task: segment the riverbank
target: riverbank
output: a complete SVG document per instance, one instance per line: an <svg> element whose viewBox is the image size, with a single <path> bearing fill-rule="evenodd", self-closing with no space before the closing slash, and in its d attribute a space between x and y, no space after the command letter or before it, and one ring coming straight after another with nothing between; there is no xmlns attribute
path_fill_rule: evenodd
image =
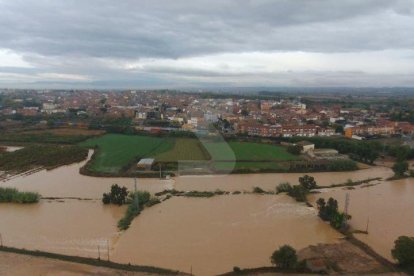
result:
<svg viewBox="0 0 414 276"><path fill-rule="evenodd" d="M186 274L175 271L161 268L140 266L125 264L121 264L95 259L70 256L45 252L11 248L9 247L0 247L0 275L43 275L47 274L70 275L83 275L87 274L94 275L135 275L139 276L144 275L184 275Z"/></svg>

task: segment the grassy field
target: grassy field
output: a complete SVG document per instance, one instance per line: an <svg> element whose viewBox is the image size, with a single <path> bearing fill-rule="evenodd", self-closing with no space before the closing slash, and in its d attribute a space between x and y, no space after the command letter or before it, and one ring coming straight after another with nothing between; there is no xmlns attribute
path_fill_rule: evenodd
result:
<svg viewBox="0 0 414 276"><path fill-rule="evenodd" d="M220 160L235 160L258 161L284 161L297 160L298 157L287 152L285 147L274 145L253 143L247 142L229 142L228 144L222 143L207 143L206 145L208 152L212 155L212 159L217 161ZM228 150L228 145L229 145L233 152Z"/></svg>
<svg viewBox="0 0 414 276"><path fill-rule="evenodd" d="M214 162L213 167L215 169L220 171L221 170L227 170L231 169L238 170L261 170L279 170L281 171L289 169L279 163L273 162L238 162L234 163L230 162Z"/></svg>
<svg viewBox="0 0 414 276"><path fill-rule="evenodd" d="M171 163L179 161L206 161L211 160L216 161L233 160L250 162L237 162L235 169L258 169L273 170L280 169L276 161L284 161L297 160L298 157L288 153L284 147L273 145L243 142L217 143L206 143L205 146L197 139L187 138L174 138L168 137L164 138L147 136L128 135L114 134L108 134L96 138L90 139L84 142L80 143L81 146L91 148L98 147L98 150L94 157L88 165L88 170L101 173L118 173L123 170L127 170L132 164L132 162L137 161L141 158L154 158L156 162ZM228 169L230 165L224 162L215 162L214 168L219 169Z"/></svg>
<svg viewBox="0 0 414 276"><path fill-rule="evenodd" d="M160 153L173 149L174 145L174 140L167 138L162 138L146 136L138 136L115 134L108 134L100 137L91 139L81 143L80 146L91 148L98 147L99 149L95 157L91 162L89 169L99 172L116 173L132 161L138 158L153 157Z"/></svg>
<svg viewBox="0 0 414 276"><path fill-rule="evenodd" d="M175 140L174 147L170 150L166 152L163 152L155 156L156 161L165 162L173 162L183 160L211 160L210 156L202 145L197 139L185 138L177 138Z"/></svg>

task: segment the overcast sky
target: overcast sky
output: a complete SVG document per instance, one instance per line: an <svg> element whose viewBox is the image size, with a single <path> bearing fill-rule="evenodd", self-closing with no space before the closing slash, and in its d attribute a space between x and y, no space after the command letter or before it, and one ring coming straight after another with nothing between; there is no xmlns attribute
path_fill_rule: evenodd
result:
<svg viewBox="0 0 414 276"><path fill-rule="evenodd" d="M414 86L414 0L191 0L99 0L0 0L0 87L125 88L142 88L274 86Z"/></svg>

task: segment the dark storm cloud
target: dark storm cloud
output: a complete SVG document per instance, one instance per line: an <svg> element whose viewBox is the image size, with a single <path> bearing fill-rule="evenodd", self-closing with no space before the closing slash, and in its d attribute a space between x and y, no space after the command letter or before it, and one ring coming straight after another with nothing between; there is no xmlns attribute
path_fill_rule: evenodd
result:
<svg viewBox="0 0 414 276"><path fill-rule="evenodd" d="M74 86L123 87L135 85L153 86L224 85L336 85L414 85L414 65L408 61L414 56L414 0L346 0L342 1L324 0L128 0L0 0L0 83L31 86L35 84L55 86L59 85Z"/></svg>
<svg viewBox="0 0 414 276"><path fill-rule="evenodd" d="M407 37L414 29L410 16L413 9L413 1L366 0L331 1L301 0L281 0L277 1L255 0L218 0L200 1L164 0L88 1L0 0L0 47L47 56L77 55L82 56L135 58L144 57L169 57L174 58L221 52L288 50L327 52L414 47L413 37Z"/></svg>

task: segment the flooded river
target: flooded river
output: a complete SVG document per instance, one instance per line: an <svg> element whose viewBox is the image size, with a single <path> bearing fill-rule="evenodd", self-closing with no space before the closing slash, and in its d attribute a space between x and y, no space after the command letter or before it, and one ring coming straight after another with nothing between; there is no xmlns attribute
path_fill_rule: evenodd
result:
<svg viewBox="0 0 414 276"><path fill-rule="evenodd" d="M23 191L35 191L46 197L66 197L89 198L94 200L63 199L64 202L43 200L38 204L28 205L0 204L0 232L6 245L84 256L98 256L98 246L105 247L109 239L112 258L118 261L174 268L189 272L191 267L196 275L232 270L232 266L249 267L268 265L271 252L280 245L287 243L299 249L310 244L335 241L339 236L317 218L315 210L296 203L285 196L229 195L210 198L174 198L145 210L132 224L131 228L118 236L116 225L124 211L123 207L103 206L100 200L102 193L109 191L111 185L115 183L132 189L134 181L129 178L99 178L80 175L79 170L87 161L62 167L49 171L43 170L27 176L19 176L0 183L1 187L15 187ZM388 257L393 240L400 235L413 235L414 225L414 178L400 181L386 182L367 188L358 187L351 191L350 211L354 228L365 230L369 216L369 236L359 236L380 253ZM170 180L148 179L138 179L138 188L154 193L166 189L211 191L218 189L229 191L244 190L251 191L254 186L273 191L278 184L286 181L295 185L302 174L271 174L212 176L180 176ZM319 184L324 186L345 182L349 179L360 180L375 177L387 178L392 175L391 169L379 166L353 172L333 173L311 173ZM321 194L326 197L333 196L342 203L347 191L339 188Z"/></svg>
<svg viewBox="0 0 414 276"><path fill-rule="evenodd" d="M103 193L108 191L111 185L116 183L132 189L134 185L133 179L129 178L91 177L78 174L79 170L87 161L76 164L61 167L50 171L43 170L28 176L17 177L0 184L4 186L14 187L27 191L34 191L38 192L45 197L62 197L101 198ZM197 176L182 176L173 178L170 180L164 180L147 178L145 179L138 179L138 188L153 193L161 191L165 189L189 190L212 191L219 189L230 191L241 190L251 191L254 186L259 186L264 189L274 191L276 186L282 182L289 182L297 185L299 177L305 175L302 173L270 173L268 174L244 174ZM392 176L392 169L381 167L372 167L372 168L350 172L322 173L312 173L319 185L323 186L345 182L349 179L356 180L361 180L373 177L381 177L386 178ZM93 152L90 150L88 160Z"/></svg>

